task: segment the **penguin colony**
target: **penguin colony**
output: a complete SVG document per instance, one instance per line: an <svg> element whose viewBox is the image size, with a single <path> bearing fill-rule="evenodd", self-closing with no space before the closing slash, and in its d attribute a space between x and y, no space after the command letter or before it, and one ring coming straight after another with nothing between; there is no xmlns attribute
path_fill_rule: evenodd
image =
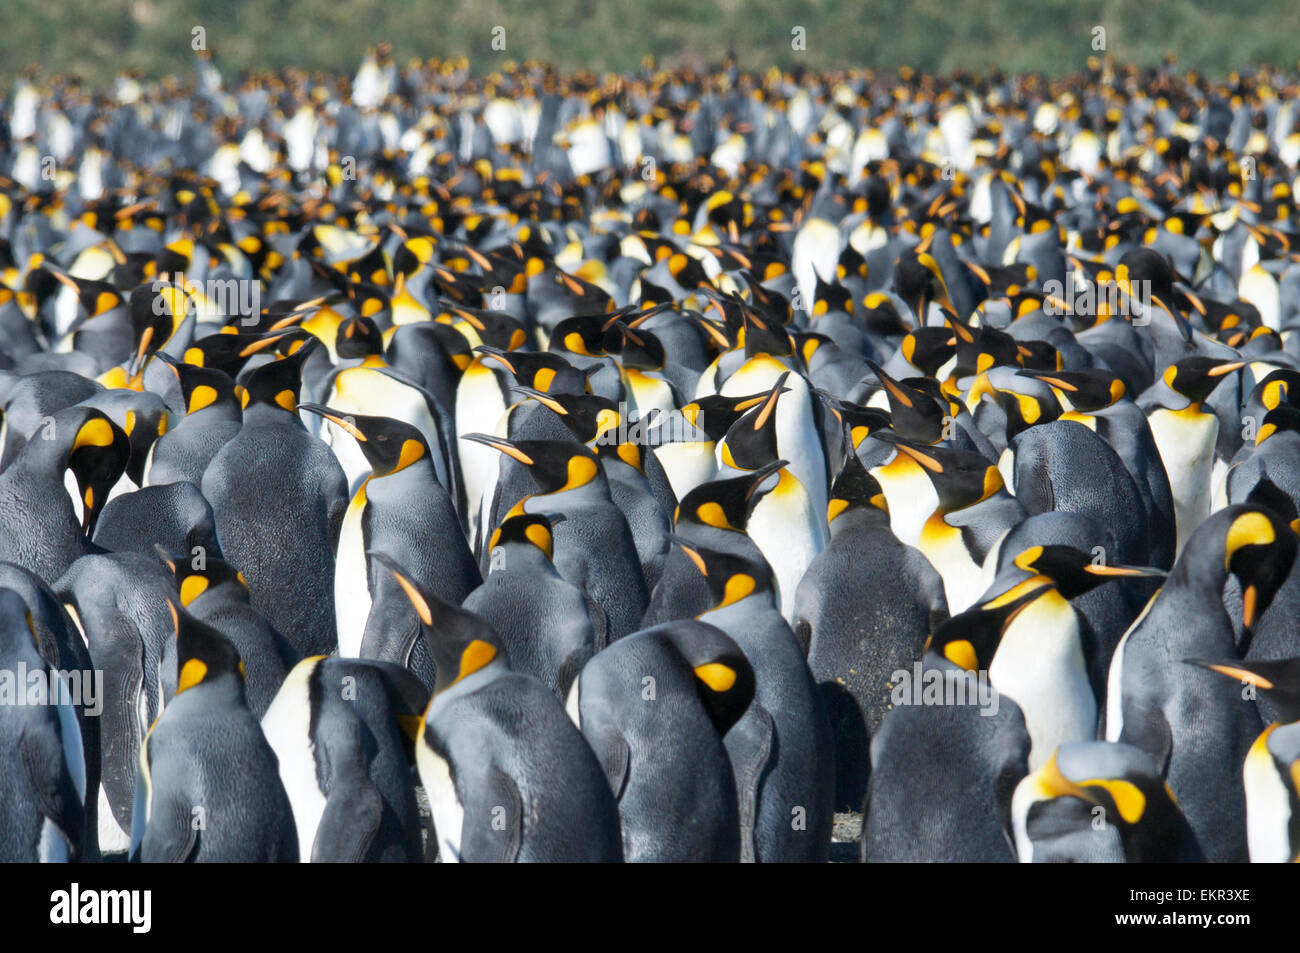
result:
<svg viewBox="0 0 1300 953"><path fill-rule="evenodd" d="M658 70L606 77L514 63L475 79L464 60L398 65L379 47L351 81L290 71L229 82L203 57L193 80L149 84L126 74L103 96L70 81L17 81L4 109L0 170L0 853L4 860L285 861L825 861L852 813L864 861L1293 861L1300 852L1300 254L1297 79L1269 70L1207 78L1096 62L1060 81L1004 76Z"/></svg>

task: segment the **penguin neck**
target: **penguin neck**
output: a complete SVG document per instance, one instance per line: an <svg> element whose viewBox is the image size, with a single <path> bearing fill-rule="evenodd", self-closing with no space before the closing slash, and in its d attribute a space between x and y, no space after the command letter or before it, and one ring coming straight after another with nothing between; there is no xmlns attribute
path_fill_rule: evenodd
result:
<svg viewBox="0 0 1300 953"><path fill-rule="evenodd" d="M728 632L736 628L742 628L751 624L755 615L767 611L776 612L776 605L774 595L770 589L758 590L743 598L727 605L715 607L697 616L698 620L710 623Z"/></svg>
<svg viewBox="0 0 1300 953"><path fill-rule="evenodd" d="M559 575L552 562L541 549L528 543L512 542L500 546L493 550L490 557L489 576L501 573L514 573L522 575L534 576L538 574L552 576Z"/></svg>
<svg viewBox="0 0 1300 953"><path fill-rule="evenodd" d="M177 429L189 423L193 427L201 427L225 421L240 423L243 419L243 412L237 403L232 400L215 403L185 415L177 425Z"/></svg>
<svg viewBox="0 0 1300 953"><path fill-rule="evenodd" d="M236 581L226 581L210 587L192 599L189 605L184 608L192 614L202 614L224 605L239 604L249 604L249 598L248 591Z"/></svg>
<svg viewBox="0 0 1300 953"><path fill-rule="evenodd" d="M293 427L305 431L305 426L296 414L285 410L280 407L258 402L250 404L243 412L243 427Z"/></svg>
<svg viewBox="0 0 1300 953"><path fill-rule="evenodd" d="M861 531L890 530L889 514L873 506L866 506L855 506L838 515L829 525L830 538L835 539L840 535Z"/></svg>
<svg viewBox="0 0 1300 953"><path fill-rule="evenodd" d="M610 492L603 472L598 472L594 478L581 486L552 493L534 495L527 498L524 503L525 512L539 514L553 514L577 506L588 506L611 502Z"/></svg>
<svg viewBox="0 0 1300 953"><path fill-rule="evenodd" d="M373 475L366 481L366 494L368 500L402 502L411 500L411 493L424 494L428 492L430 482L437 482L431 458L426 456L399 470L378 476Z"/></svg>

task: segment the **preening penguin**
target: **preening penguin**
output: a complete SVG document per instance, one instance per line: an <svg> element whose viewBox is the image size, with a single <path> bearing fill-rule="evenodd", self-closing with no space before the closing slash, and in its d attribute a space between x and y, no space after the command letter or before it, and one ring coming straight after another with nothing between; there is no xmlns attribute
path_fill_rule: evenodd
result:
<svg viewBox="0 0 1300 953"><path fill-rule="evenodd" d="M416 740L416 763L430 802L441 861L448 862L531 862L618 861L623 859L617 805L601 765L551 689L530 676L510 671L498 637L484 622L466 611L440 604L390 561L385 566L410 599L436 663L437 679Z"/></svg>
<svg viewBox="0 0 1300 953"><path fill-rule="evenodd" d="M131 860L143 862L290 862L298 860L298 844L291 805L279 776L277 759L245 701L244 665L233 645L217 632L173 606L178 671L176 693L141 744L131 834Z"/></svg>

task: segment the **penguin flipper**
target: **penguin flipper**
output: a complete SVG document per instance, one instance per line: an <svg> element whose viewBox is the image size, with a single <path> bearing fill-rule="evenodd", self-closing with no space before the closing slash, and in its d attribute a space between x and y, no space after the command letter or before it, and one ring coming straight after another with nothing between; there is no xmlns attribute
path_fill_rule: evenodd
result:
<svg viewBox="0 0 1300 953"><path fill-rule="evenodd" d="M344 745L345 756L341 759L337 750L329 750L326 756L330 763L331 789L317 829L311 855L312 863L361 863L367 860L373 843L381 825L383 814L383 798L368 776L359 732L353 724Z"/></svg>
<svg viewBox="0 0 1300 953"><path fill-rule="evenodd" d="M152 813L139 848L139 861L146 863L186 863L192 860L198 849L198 832L194 823L194 813L190 805L178 797L168 797L160 804L156 796Z"/></svg>
<svg viewBox="0 0 1300 953"><path fill-rule="evenodd" d="M624 736L610 724L593 724L589 731L584 731L584 736L592 748L605 774L616 801L622 798L630 772L630 749Z"/></svg>
<svg viewBox="0 0 1300 953"><path fill-rule="evenodd" d="M736 782L741 833L741 862L752 863L757 861L757 846L756 839L761 785L772 758L776 741L773 721L770 714L755 701L736 725L727 733L724 742L732 762Z"/></svg>
<svg viewBox="0 0 1300 953"><path fill-rule="evenodd" d="M487 816L479 818L472 824L467 818L462 830L460 853L463 862L487 863L515 863L518 857L522 843L523 799L515 782L510 776L489 764L485 769L476 801Z"/></svg>
<svg viewBox="0 0 1300 953"><path fill-rule="evenodd" d="M19 743L20 762L35 806L40 815L56 826L69 844L69 861L78 860L82 851L85 831L85 812L64 762L63 750L52 732L24 732Z"/></svg>

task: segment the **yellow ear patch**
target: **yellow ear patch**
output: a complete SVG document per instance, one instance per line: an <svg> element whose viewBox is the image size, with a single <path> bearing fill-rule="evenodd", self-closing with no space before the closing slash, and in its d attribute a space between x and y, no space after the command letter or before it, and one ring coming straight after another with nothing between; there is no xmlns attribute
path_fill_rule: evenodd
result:
<svg viewBox="0 0 1300 953"><path fill-rule="evenodd" d="M756 580L750 575L743 573L737 573L727 580L724 592L724 597L718 608L727 606L739 601L753 593L756 588Z"/></svg>
<svg viewBox="0 0 1300 953"><path fill-rule="evenodd" d="M976 671L978 667L977 655L971 642L963 639L950 642L943 647L943 655L951 662L968 671Z"/></svg>
<svg viewBox="0 0 1300 953"><path fill-rule="evenodd" d="M1133 824L1140 820L1145 810L1146 798L1139 788L1131 782L1120 779L1107 779L1103 780L1086 780L1078 783L1080 788L1097 787L1104 789L1110 794L1121 817L1129 824Z"/></svg>
<svg viewBox="0 0 1300 953"><path fill-rule="evenodd" d="M414 439L406 439L403 444L399 455L399 459L395 469L400 470L416 462L425 455L425 450L423 445L418 441Z"/></svg>
<svg viewBox="0 0 1300 953"><path fill-rule="evenodd" d="M215 403L218 397L217 391L209 385L198 385L191 393L187 410L187 414L193 413Z"/></svg>
<svg viewBox="0 0 1300 953"><path fill-rule="evenodd" d="M525 530L525 537L539 549L543 551L549 558L553 553L553 542L551 533L541 524L534 523L527 526Z"/></svg>
<svg viewBox="0 0 1300 953"><path fill-rule="evenodd" d="M106 419L100 418L95 418L86 422L78 431L73 446L74 451L85 446L107 447L113 444L113 434L112 427Z"/></svg>
<svg viewBox="0 0 1300 953"><path fill-rule="evenodd" d="M183 606L187 607L200 595L208 589L210 583L206 577L195 575L191 575L184 579L180 587L180 598Z"/></svg>
<svg viewBox="0 0 1300 953"><path fill-rule="evenodd" d="M183 665L178 677L177 694L186 690L202 682L208 671L207 664L196 658L192 658Z"/></svg>
<svg viewBox="0 0 1300 953"><path fill-rule="evenodd" d="M697 677L714 692L725 692L730 690L736 682L736 672L727 665L714 662L695 667L694 672Z"/></svg>
<svg viewBox="0 0 1300 953"><path fill-rule="evenodd" d="M1271 523L1262 513L1250 512L1235 518L1228 531L1225 542L1225 569L1229 565L1234 554L1243 547L1249 545L1267 545L1275 542L1275 534Z"/></svg>
<svg viewBox="0 0 1300 953"><path fill-rule="evenodd" d="M286 389L276 394L275 399L275 403L282 408L287 411L296 413L297 405L297 400L296 396L292 390Z"/></svg>
<svg viewBox="0 0 1300 953"><path fill-rule="evenodd" d="M494 660L497 655L497 649L489 643L482 640L475 639L470 642L462 652L460 663L460 670L457 677L458 681L480 670Z"/></svg>
<svg viewBox="0 0 1300 953"><path fill-rule="evenodd" d="M562 490L579 488L591 482L596 475L598 468L594 461L584 456L575 455L570 460L568 466L568 479Z"/></svg>

